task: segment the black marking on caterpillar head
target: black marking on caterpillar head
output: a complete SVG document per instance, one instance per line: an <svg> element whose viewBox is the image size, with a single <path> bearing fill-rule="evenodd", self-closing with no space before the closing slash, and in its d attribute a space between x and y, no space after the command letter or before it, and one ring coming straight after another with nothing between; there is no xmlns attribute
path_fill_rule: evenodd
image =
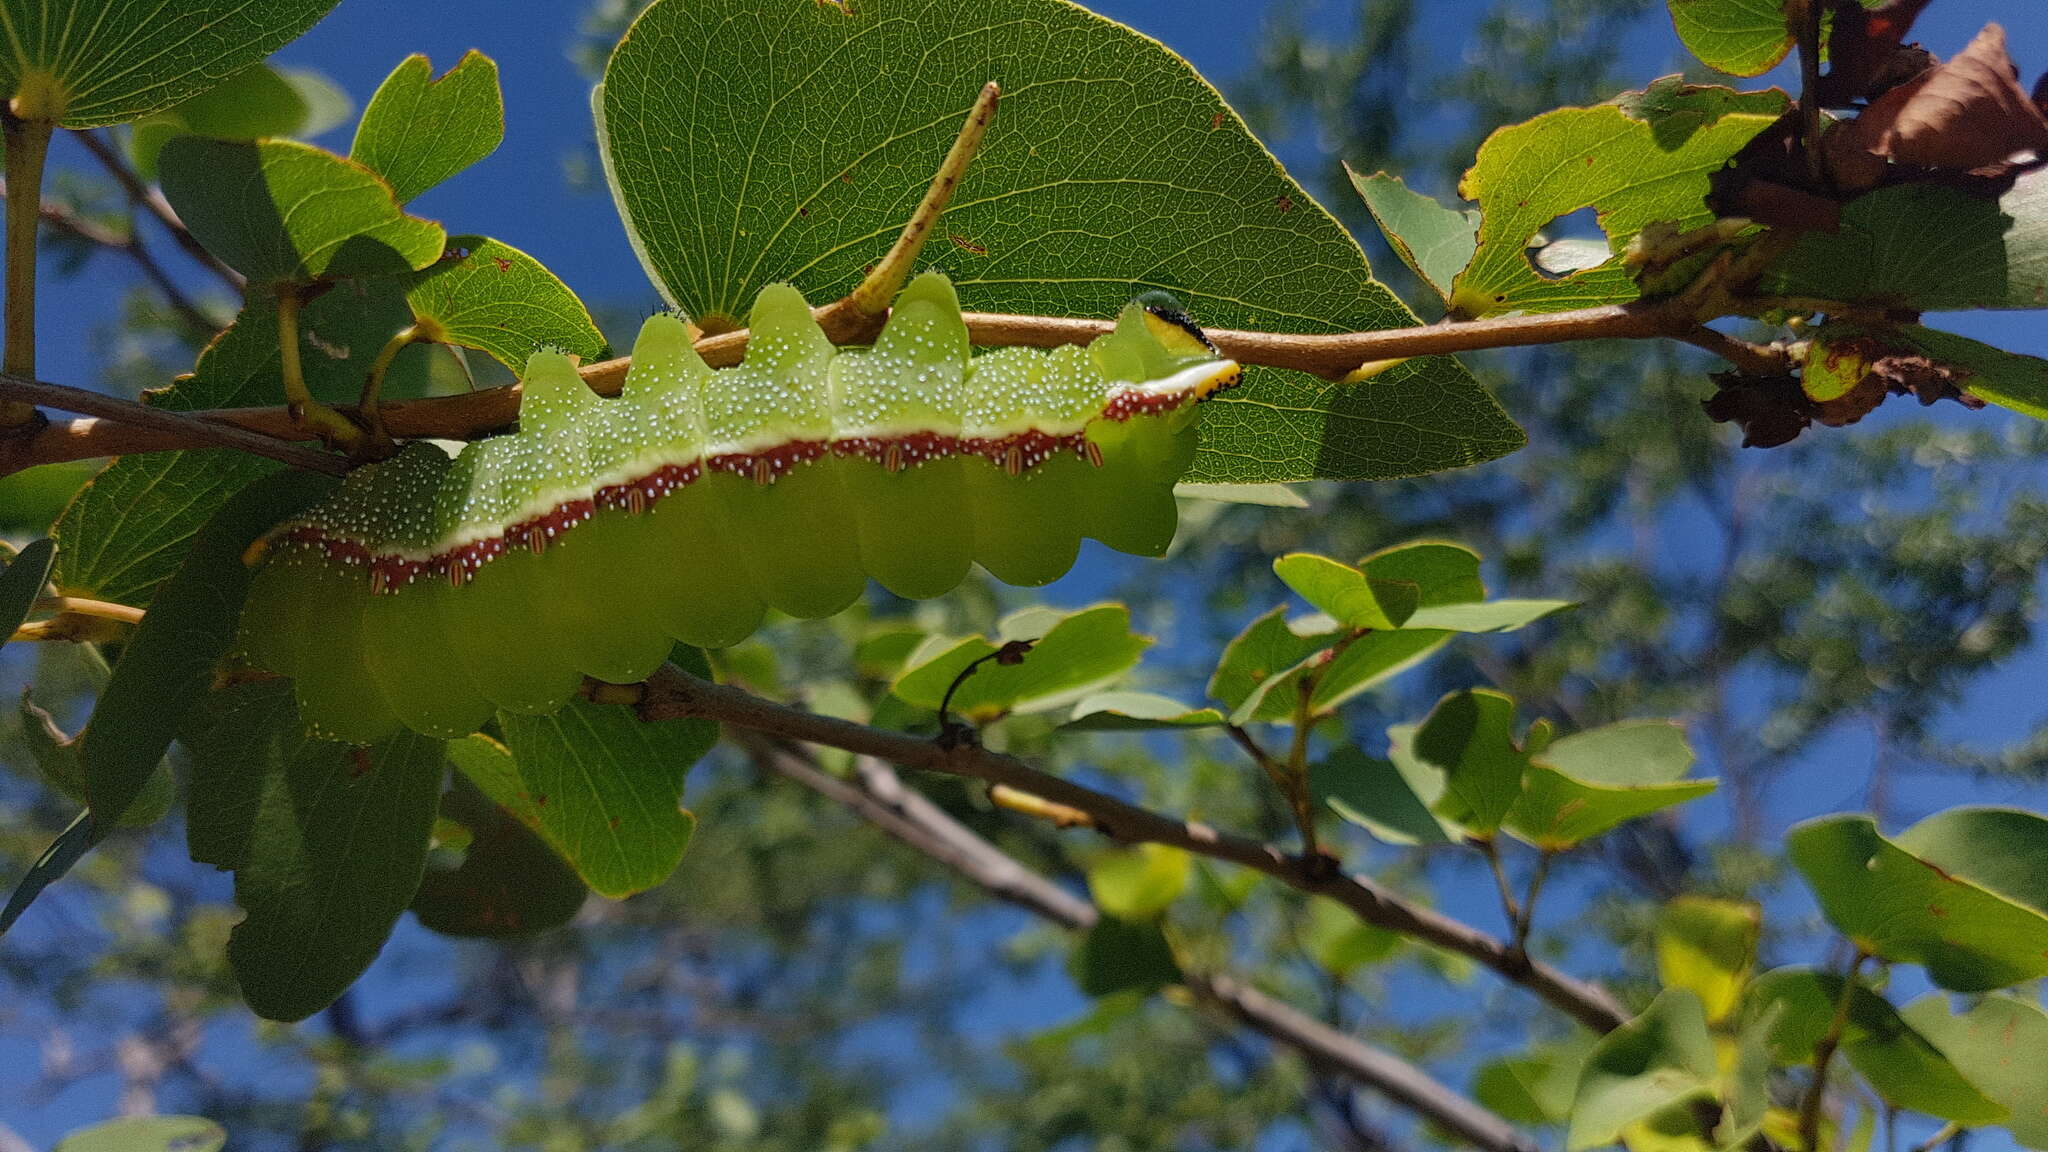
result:
<svg viewBox="0 0 2048 1152"><path fill-rule="evenodd" d="M1213 354L1221 354L1200 327L1195 324L1177 297L1165 291L1155 289L1146 291L1135 298L1137 303L1149 314L1185 332Z"/></svg>

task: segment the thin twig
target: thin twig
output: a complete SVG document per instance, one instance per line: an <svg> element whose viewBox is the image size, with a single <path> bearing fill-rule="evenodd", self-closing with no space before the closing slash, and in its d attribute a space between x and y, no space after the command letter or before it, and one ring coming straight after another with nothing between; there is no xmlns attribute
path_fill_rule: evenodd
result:
<svg viewBox="0 0 2048 1152"><path fill-rule="evenodd" d="M1663 303L1607 306L1564 312L1352 333L1293 334L1214 329L1205 331L1223 354L1246 364L1286 368L1337 378L1368 359L1393 359L1589 339L1675 337L1696 325L1693 314ZM517 385L381 404L378 415L393 438L475 439L511 425L517 418L520 396ZM1106 320L969 312L963 317L974 345L1052 347L1088 342L1108 332L1114 323ZM133 431L89 427L66 429L42 439L35 453L12 467L107 455L197 447L172 435L142 436ZM211 410L199 414L209 420L234 424L279 439L312 439L314 433L296 424L286 406ZM737 364L745 351L748 333L743 330L699 339L695 348L713 368ZM583 380L602 396L618 395L631 364L630 358L619 358L580 367ZM823 307L814 311L822 323L834 320Z"/></svg>
<svg viewBox="0 0 2048 1152"><path fill-rule="evenodd" d="M919 254L977 152L995 112L1001 90L993 80L983 86L923 198L891 248L844 301L847 306L871 319L877 327L886 315L891 301L905 284Z"/></svg>
<svg viewBox="0 0 2048 1152"><path fill-rule="evenodd" d="M82 436L107 443L120 443L121 434L103 435L99 431L110 423L128 431L134 439L170 442L181 448L230 448L274 459L298 468L338 475L347 470L345 459L239 426L210 419L205 413L183 413L144 405L101 393L0 374L0 396L97 418L91 421L55 421L32 436L16 441L0 440L0 477L31 464L84 457L64 450L67 437Z"/></svg>
<svg viewBox="0 0 2048 1152"><path fill-rule="evenodd" d="M121 187L132 202L154 217L186 254L212 272L228 287L239 294L245 287L245 278L211 253L192 235L160 192L148 186L108 140L98 130L75 130L72 135L102 166Z"/></svg>
<svg viewBox="0 0 2048 1152"><path fill-rule="evenodd" d="M1629 1016L1608 992L1515 952L1508 943L1427 907L1412 904L1369 879L1283 852L1278 847L1154 812L1034 768L1013 757L971 745L943 747L931 740L802 711L665 666L640 687L635 704L644 719L701 717L809 743L838 748L913 768L1007 785L1086 812L1097 829L1121 843L1162 843L1259 871L1308 894L1329 896L1369 923L1468 957L1528 990L1598 1032L1611 1031Z"/></svg>
<svg viewBox="0 0 2048 1152"><path fill-rule="evenodd" d="M1536 906L1556 857L1556 853L1548 848L1539 852L1538 859L1532 870L1525 896L1521 905L1521 914L1515 928L1512 944L1516 949L1526 952L1527 941L1532 930Z"/></svg>
<svg viewBox="0 0 2048 1152"><path fill-rule="evenodd" d="M1485 859L1495 882L1502 908L1516 947L1525 934L1522 929L1523 913L1513 893L1513 889L1495 839L1489 836L1472 841Z"/></svg>
<svg viewBox="0 0 2048 1152"><path fill-rule="evenodd" d="M1802 1146L1809 1152L1818 1152L1820 1120L1825 1098L1831 1062L1843 1038L1851 1010L1854 994L1859 987L1858 974L1869 955L1858 948L1843 975L1843 986L1827 1029L1815 1045L1811 1078L1801 1103L1798 1120Z"/></svg>
<svg viewBox="0 0 2048 1152"><path fill-rule="evenodd" d="M60 203L45 198L40 207L41 219L51 227L101 248L126 256L162 296L169 307L197 334L210 334L219 330L222 325L196 304L155 257L138 235L132 232L121 233L79 215ZM7 195L4 184L0 184L0 198Z"/></svg>
<svg viewBox="0 0 2048 1152"><path fill-rule="evenodd" d="M1931 1152L1941 1145L1957 1138L1964 1129L1958 1122L1950 1121L1925 1140L1913 1146L1910 1152Z"/></svg>
<svg viewBox="0 0 2048 1152"><path fill-rule="evenodd" d="M67 596L52 596L36 599L34 606L36 610L89 616L116 621L133 625L142 622L144 609L127 605L92 599Z"/></svg>
<svg viewBox="0 0 2048 1152"><path fill-rule="evenodd" d="M744 729L734 736L757 762L840 805L892 837L1001 899L1071 931L1086 931L1100 919L1095 905L1026 867L959 822L918 791L905 785L884 762L856 756L852 781L825 773L806 754ZM1537 1144L1500 1117L1392 1053L1374 1047L1318 1021L1222 972L1187 974L1185 985L1195 996L1246 1027L1299 1052L1319 1066L1376 1091L1487 1152L1537 1152Z"/></svg>

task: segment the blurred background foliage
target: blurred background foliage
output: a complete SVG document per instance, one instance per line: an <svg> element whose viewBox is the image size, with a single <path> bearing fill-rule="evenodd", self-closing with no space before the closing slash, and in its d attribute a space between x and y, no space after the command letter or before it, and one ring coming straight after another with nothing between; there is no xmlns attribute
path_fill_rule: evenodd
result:
<svg viewBox="0 0 2048 1152"><path fill-rule="evenodd" d="M238 1149L707 1149L760 1152L860 1149L1408 1149L1432 1142L1403 1114L1252 1036L1161 999L1086 1001L1066 973L1071 942L724 746L694 772L687 799L701 822L682 867L666 885L620 904L591 899L570 927L525 942L449 942L406 923L368 976L316 1021L291 1029L251 1021L220 957L234 916L225 881L187 863L177 821L107 844L42 901L0 952L0 1151L123 1110L193 1111L223 1122ZM1794 819L1844 806L1874 809L1886 826L1965 799L2040 803L2048 744L2018 687L2043 675L2036 627L2048 533L2043 424L1994 414L1895 412L1770 453L1744 452L1697 408L1708 387L1697 354L1664 346L1591 344L1467 358L1531 435L1528 449L1481 469L1398 483L1310 489L1311 511L1198 507L1170 565L1095 558L1054 593L1069 602L1119 597L1163 644L1147 662L1150 687L1194 697L1227 639L1282 597L1270 558L1292 548L1350 557L1417 536L1456 538L1486 555L1498 591L1581 600L1583 606L1511 637L1472 637L1343 713L1368 751L1446 690L1485 682L1572 730L1639 715L1684 717L1720 797L1624 829L1562 862L1532 947L1645 1002L1653 904L1681 890L1776 900L1766 955L1797 955L1812 914L1782 881L1778 836ZM1647 82L1670 29L1653 0L1481 0L1456 6L1381 0L1334 6L1277 0L1247 69L1215 77L1273 146L1374 247L1375 267L1420 307L1343 178L1340 161L1445 194L1490 129ZM1477 1059L1565 1034L1530 998L1425 949L1371 949L1336 964L1325 928L1294 893L1198 864L1201 907L1179 906L1174 928L1295 1003L1468 1085ZM1218 743L1133 737L1085 759L1021 721L1004 738L1052 769L1137 790L1157 807L1284 839L1287 818L1261 777ZM853 619L779 628L726 662L758 687L827 708L862 686ZM140 283L97 321L97 378L116 391L156 387L190 363L202 333L155 289ZM1346 856L1480 924L1498 928L1489 879L1468 853L1386 850L1347 829ZM40 785L11 719L0 734L0 869L18 875L72 814ZM1027 863L1078 887L1091 846L997 813L955 781L920 781L933 799ZM10 652L0 674L74 728L92 671L65 645ZM931 630L982 630L1029 595L982 584L930 605L877 605ZM0 481L7 532L31 530L88 473L73 469ZM596 0L566 53L591 79L638 3ZM116 190L78 171L51 188L67 212L118 235L127 226ZM60 268L88 281L104 270L102 246L57 229L49 241ZM630 288L607 300L566 271L619 339L644 310ZM559 179L589 185L593 154L565 151ZM200 295L196 308L224 316L226 299ZM608 202L580 202L610 228Z"/></svg>

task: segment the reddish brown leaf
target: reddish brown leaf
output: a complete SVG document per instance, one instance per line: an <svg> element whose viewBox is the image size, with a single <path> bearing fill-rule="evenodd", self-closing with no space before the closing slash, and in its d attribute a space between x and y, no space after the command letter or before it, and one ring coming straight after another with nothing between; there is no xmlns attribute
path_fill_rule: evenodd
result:
<svg viewBox="0 0 2048 1152"><path fill-rule="evenodd" d="M1857 0L1837 0L1829 43L1830 72L1822 79L1819 94L1824 107L1843 107L1883 92L1916 76L1937 63L1931 55L1918 47L1902 44L1915 19L1930 0L1899 0L1879 10L1865 10Z"/></svg>
<svg viewBox="0 0 2048 1152"><path fill-rule="evenodd" d="M2021 87L2000 26L1992 23L1957 57L1888 92L1870 105L1845 134L1845 147L1922 168L1969 171L2007 164L2024 151L2048 158L2048 118Z"/></svg>

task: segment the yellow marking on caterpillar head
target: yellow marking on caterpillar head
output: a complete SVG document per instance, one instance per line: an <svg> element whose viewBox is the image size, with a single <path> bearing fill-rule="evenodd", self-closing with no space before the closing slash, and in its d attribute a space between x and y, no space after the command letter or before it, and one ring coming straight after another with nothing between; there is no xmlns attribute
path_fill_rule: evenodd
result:
<svg viewBox="0 0 2048 1152"><path fill-rule="evenodd" d="M1243 367L1233 360L1224 360L1216 363L1212 371L1196 382L1191 390L1195 400L1199 402L1239 386L1243 379Z"/></svg>

